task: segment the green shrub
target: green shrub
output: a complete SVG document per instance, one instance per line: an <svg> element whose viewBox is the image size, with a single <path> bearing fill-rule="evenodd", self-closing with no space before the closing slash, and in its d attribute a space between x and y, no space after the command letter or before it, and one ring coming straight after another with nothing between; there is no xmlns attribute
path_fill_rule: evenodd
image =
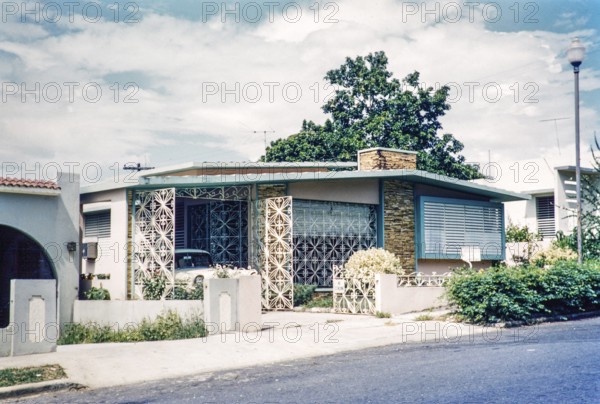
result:
<svg viewBox="0 0 600 404"><path fill-rule="evenodd" d="M333 300L332 296L319 296L321 297L316 297L311 300L304 305L305 308L313 308L317 307L322 308L333 308Z"/></svg>
<svg viewBox="0 0 600 404"><path fill-rule="evenodd" d="M485 271L481 270L463 269L455 272L446 285L446 293L449 301L457 306L458 315L466 320L478 323L493 323L501 321L526 321L538 316L564 314L592 310L600 308L600 262L588 262L580 269L574 261L560 261L555 265L547 269L532 266L504 267L491 268Z"/></svg>
<svg viewBox="0 0 600 404"><path fill-rule="evenodd" d="M314 292L316 289L316 285L310 285L294 284L294 306L302 306L312 300Z"/></svg>
<svg viewBox="0 0 600 404"><path fill-rule="evenodd" d="M166 288L166 277L160 274L152 277L143 279L142 284L142 293L145 300L160 300L162 297Z"/></svg>
<svg viewBox="0 0 600 404"><path fill-rule="evenodd" d="M138 326L133 326L122 329L118 329L108 326L100 326L96 324L81 324L75 323L65 324L61 329L61 334L57 344L62 345L88 343L153 341L183 339L203 337L207 335L203 319L195 317L184 322L176 312L170 311L163 315L159 315L154 321L143 320Z"/></svg>
<svg viewBox="0 0 600 404"><path fill-rule="evenodd" d="M145 300L161 300L163 297L168 300L203 300L203 289L202 285L195 287L190 287L185 283L176 282L175 286L172 292L166 295L165 292L167 285L167 278L163 275L157 275L143 280L142 293Z"/></svg>
<svg viewBox="0 0 600 404"><path fill-rule="evenodd" d="M103 288L100 286L99 288L95 287L90 287L92 288L88 291L84 292L84 294L87 300L110 300L110 294L108 290Z"/></svg>
<svg viewBox="0 0 600 404"><path fill-rule="evenodd" d="M527 242L529 243L540 240L543 238L539 232L537 234L530 231L527 225L520 227L514 224L509 220L506 230L506 242L512 243L513 242Z"/></svg>

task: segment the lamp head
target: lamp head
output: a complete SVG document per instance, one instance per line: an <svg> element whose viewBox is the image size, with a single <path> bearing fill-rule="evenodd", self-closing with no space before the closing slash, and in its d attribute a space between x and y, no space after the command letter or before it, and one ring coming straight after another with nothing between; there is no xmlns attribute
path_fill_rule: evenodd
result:
<svg viewBox="0 0 600 404"><path fill-rule="evenodd" d="M576 67L580 66L584 59L585 53L585 48L577 37L572 40L572 41L567 51L567 57L569 61L572 66Z"/></svg>

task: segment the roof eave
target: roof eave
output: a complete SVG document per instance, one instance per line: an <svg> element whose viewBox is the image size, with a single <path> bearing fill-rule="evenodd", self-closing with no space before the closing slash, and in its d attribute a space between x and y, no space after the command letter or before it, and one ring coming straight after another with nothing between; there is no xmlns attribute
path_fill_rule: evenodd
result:
<svg viewBox="0 0 600 404"><path fill-rule="evenodd" d="M349 171L327 172L262 174L250 180L240 180L239 175L217 176L180 176L148 177L140 178L140 184L135 188L158 188L168 186L197 186L204 187L212 185L222 185L227 186L240 185L278 183L363 179L386 179L400 179L415 183L423 183L460 191L483 195L497 201L506 202L531 199L530 195L500 189L438 174L434 174L419 170L376 170L374 171Z"/></svg>
<svg viewBox="0 0 600 404"><path fill-rule="evenodd" d="M33 187L19 186L0 186L0 193L6 193L27 195L40 196L51 196L53 197L58 196L62 193L60 189L46 188Z"/></svg>

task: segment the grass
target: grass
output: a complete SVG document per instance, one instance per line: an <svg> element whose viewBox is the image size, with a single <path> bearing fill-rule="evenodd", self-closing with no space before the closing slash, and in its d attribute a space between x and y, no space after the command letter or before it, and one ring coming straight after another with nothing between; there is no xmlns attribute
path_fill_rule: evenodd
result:
<svg viewBox="0 0 600 404"><path fill-rule="evenodd" d="M422 314L416 317L415 316L415 321L430 321L434 320L434 317L432 315L426 314Z"/></svg>
<svg viewBox="0 0 600 404"><path fill-rule="evenodd" d="M18 385L66 378L67 376L63 369L60 365L56 364L54 365L47 365L38 367L16 368L12 368L0 370L0 387L6 387Z"/></svg>
<svg viewBox="0 0 600 404"><path fill-rule="evenodd" d="M153 321L143 320L138 326L125 327L122 329L114 328L110 326L101 326L93 324L77 324L79 323L68 324L63 327L58 344L62 345L92 343L121 342L135 342L148 341L171 340L205 337L207 333L203 319L197 318L187 321L183 321L177 313L170 311L164 315L160 315Z"/></svg>
<svg viewBox="0 0 600 404"><path fill-rule="evenodd" d="M386 312L377 311L375 314L376 317L379 318L391 318L391 314Z"/></svg>

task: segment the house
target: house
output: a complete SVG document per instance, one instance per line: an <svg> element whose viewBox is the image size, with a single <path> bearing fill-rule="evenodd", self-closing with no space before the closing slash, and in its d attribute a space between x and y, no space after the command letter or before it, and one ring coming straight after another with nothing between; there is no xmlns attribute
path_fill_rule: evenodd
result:
<svg viewBox="0 0 600 404"><path fill-rule="evenodd" d="M210 251L215 262L243 267L252 266L272 275L267 282L278 293L292 283L313 284L325 289L332 288L332 266L343 264L357 250L381 247L393 252L400 258L403 268L410 272L440 273L465 263L461 260L462 247L478 249L482 260L473 264L482 267L504 258L504 203L529 199L522 194L415 169L417 153L393 149L375 148L359 151L357 163L190 163L141 172L135 180L90 185L81 189L81 211L87 251L82 266L83 273L94 278L93 283L109 289L114 299L129 299L139 297L141 279L160 273L173 280L175 248L196 248Z"/></svg>
<svg viewBox="0 0 600 404"><path fill-rule="evenodd" d="M79 177L71 173L59 173L56 181L32 179L0 178L0 332L2 339L0 346L0 356L34 352L37 348L18 346L48 336L49 328L72 321L73 302L77 299L80 271L80 261L77 246L79 242ZM20 288L18 293L10 289L13 283ZM11 346L10 338L14 339Z"/></svg>
<svg viewBox="0 0 600 404"><path fill-rule="evenodd" d="M576 226L576 209L577 205L576 192L576 171L575 166L563 164L565 159L540 158L536 159L509 162L491 163L487 171L488 178L476 182L516 191L530 196L529 200L513 201L505 204L505 221L521 226L527 226L531 232L540 234L543 238L543 243L545 247L556 237L556 233L560 231L566 234L570 234ZM581 167L582 177L600 187L600 173L589 167ZM586 210L592 208L583 201L582 208Z"/></svg>

